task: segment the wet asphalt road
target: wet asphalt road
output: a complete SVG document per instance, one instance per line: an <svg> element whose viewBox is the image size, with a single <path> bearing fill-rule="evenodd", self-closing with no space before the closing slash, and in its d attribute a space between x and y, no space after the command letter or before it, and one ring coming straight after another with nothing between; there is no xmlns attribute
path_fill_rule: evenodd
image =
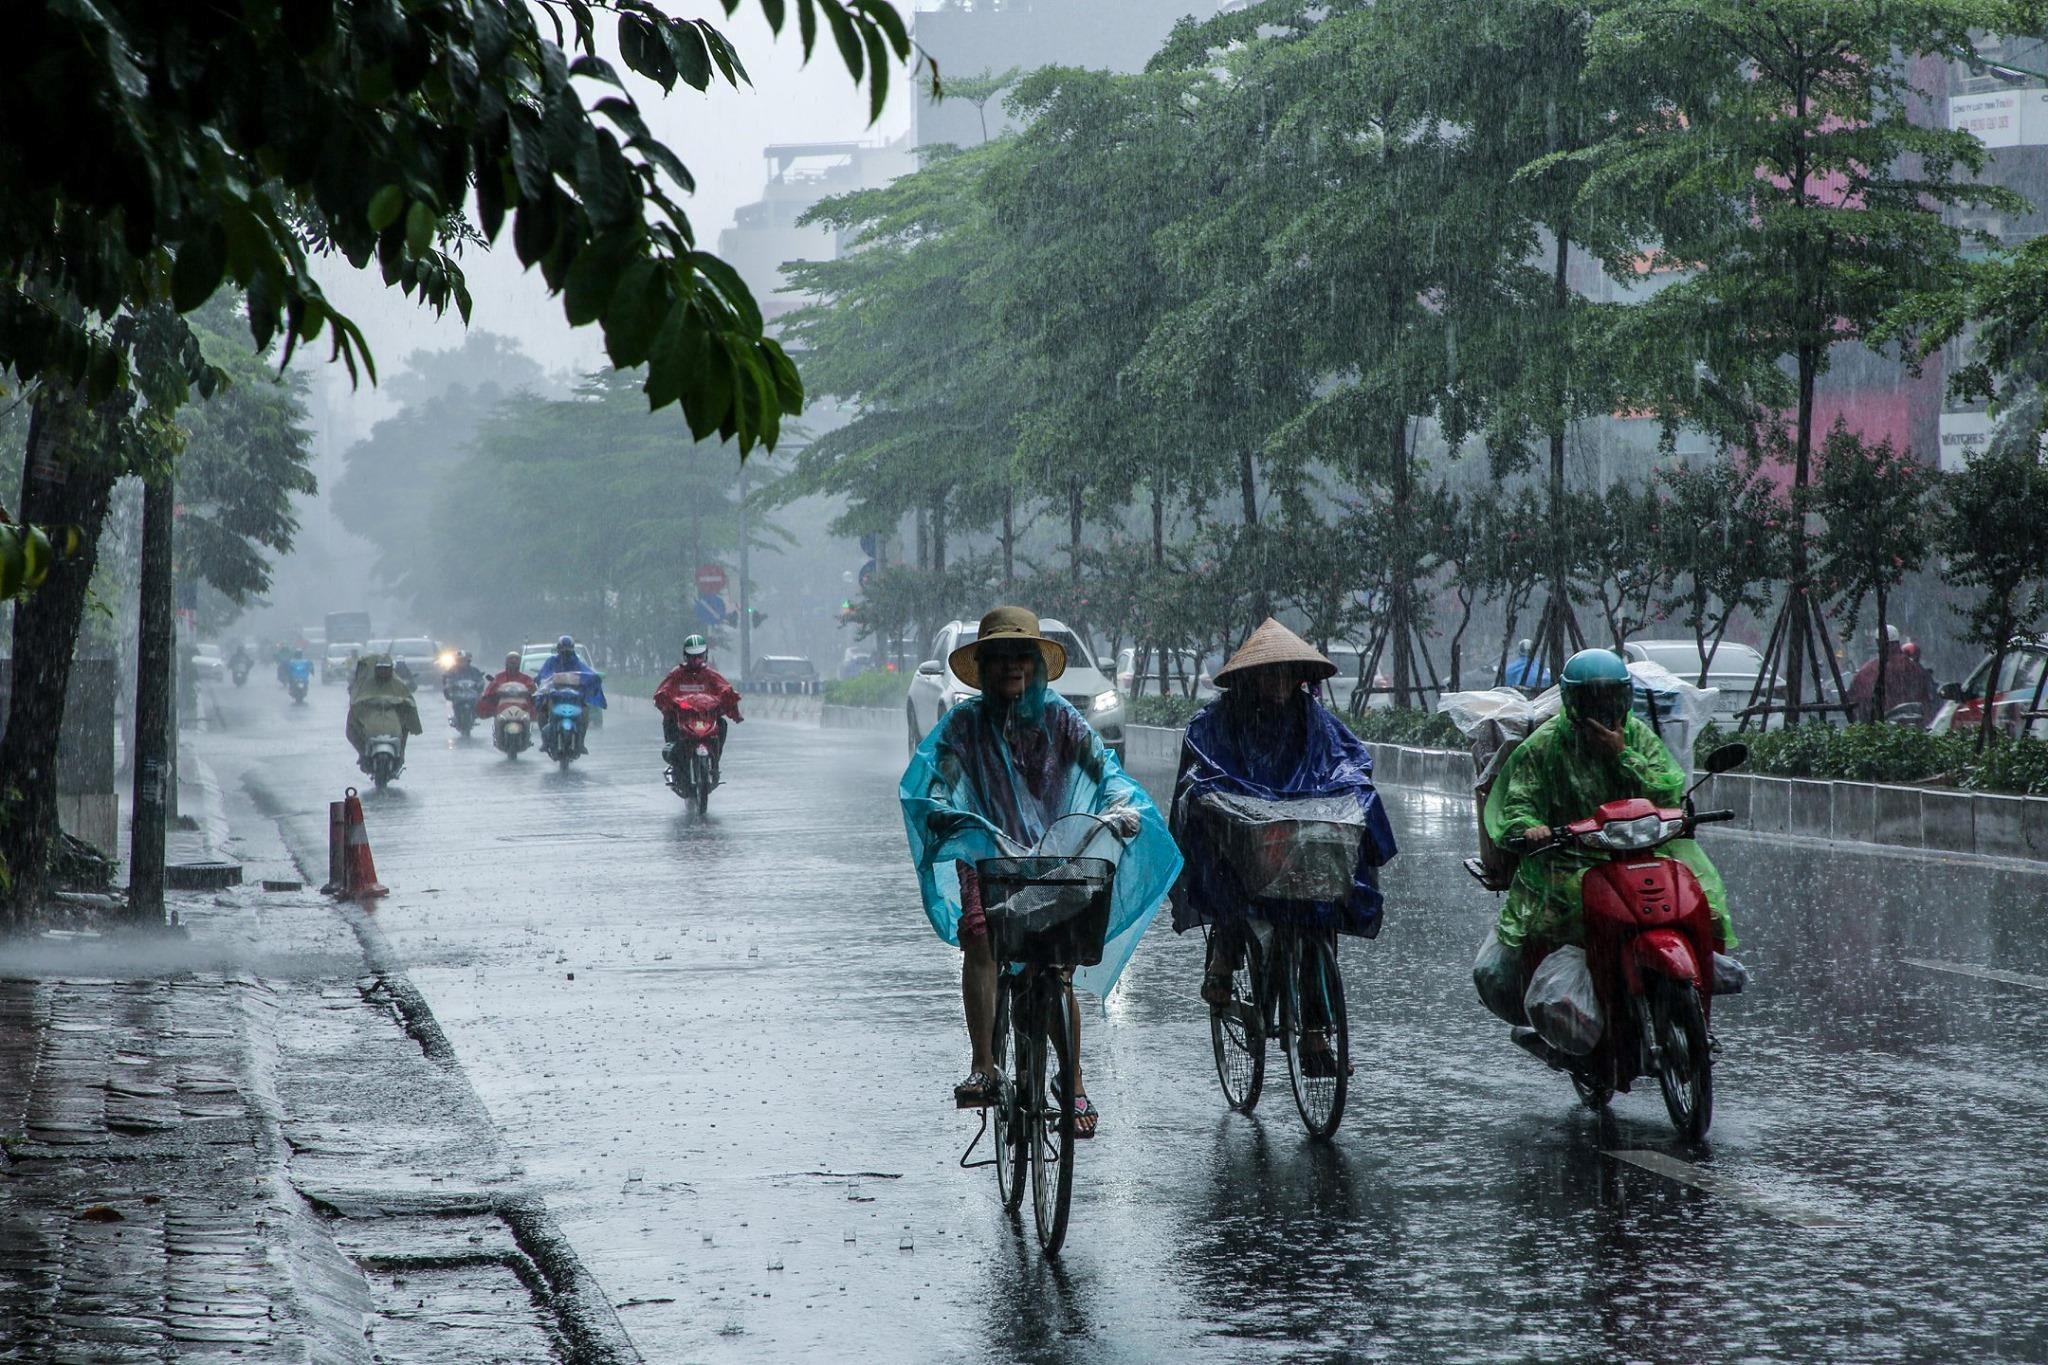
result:
<svg viewBox="0 0 2048 1365"><path fill-rule="evenodd" d="M623 699L571 771L454 741L437 698L398 786L365 800L378 870L394 892L379 914L496 1122L649 1360L1009 1359L2048 1358L2048 873L1724 836L1710 844L1728 877L1755 990L1715 1007L1724 1045L1711 1143L1678 1146L1653 1089L1622 1097L1604 1122L1575 1106L1568 1083L1516 1050L1471 993L1469 964L1495 903L1463 876L1469 810L1418 792L1388 794L1403 851L1387 875L1387 926L1378 941L1344 944L1357 1074L1343 1131L1329 1148L1306 1143L1280 1071L1253 1119L1224 1110L1196 989L1201 947L1159 921L1084 1047L1103 1132L1079 1150L1073 1232L1056 1268L998 1207L991 1175L955 1167L976 1120L950 1109L950 1086L966 1068L954 953L933 937L917 905L894 795L902 737L761 720L738 727L708 823L694 823L660 781L658 722L647 702ZM261 681L211 689L227 729L195 741L225 785L255 782L286 809L286 837L321 866L326 803L355 778L336 687L298 708Z"/></svg>

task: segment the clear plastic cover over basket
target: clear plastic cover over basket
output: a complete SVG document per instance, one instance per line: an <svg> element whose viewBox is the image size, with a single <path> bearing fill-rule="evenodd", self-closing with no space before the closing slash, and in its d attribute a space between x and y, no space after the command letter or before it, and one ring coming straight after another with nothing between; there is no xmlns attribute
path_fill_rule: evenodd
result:
<svg viewBox="0 0 2048 1365"><path fill-rule="evenodd" d="M1356 792L1286 799L1266 799L1232 792L1208 791L1195 798L1194 806L1250 898L1316 902L1340 901L1350 895L1366 830L1366 811Z"/></svg>
<svg viewBox="0 0 2048 1365"><path fill-rule="evenodd" d="M1107 934L1115 866L1110 860L1090 857L1026 856L980 860L976 866L985 911L1000 960L1066 966L1093 966L1101 961Z"/></svg>

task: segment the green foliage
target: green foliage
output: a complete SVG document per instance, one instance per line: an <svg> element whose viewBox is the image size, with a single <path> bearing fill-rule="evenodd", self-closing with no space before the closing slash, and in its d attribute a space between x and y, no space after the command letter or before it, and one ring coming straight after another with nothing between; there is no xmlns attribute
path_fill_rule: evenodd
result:
<svg viewBox="0 0 2048 1365"><path fill-rule="evenodd" d="M1990 700L2007 650L2016 636L2037 631L2048 612L2048 491L2048 468L2033 441L1997 440L1965 468L1944 480L1946 507L1936 542L1946 561L1946 577L1951 583L1976 590L1978 598L1964 611L1967 638L1993 654L1994 664L1987 673L1980 742L1988 742L1994 710Z"/></svg>
<svg viewBox="0 0 2048 1365"><path fill-rule="evenodd" d="M1366 742L1435 749L1465 749L1466 742L1449 717L1441 713L1414 708L1369 709L1360 714L1345 714L1340 717L1358 737Z"/></svg>
<svg viewBox="0 0 2048 1365"><path fill-rule="evenodd" d="M1938 734L1898 725L1857 724L1839 728L1814 725L1739 736L1751 749L1746 771L1766 775L1827 780L1903 784L1932 784L2001 793L2048 795L2048 742L1996 735L1981 749L1973 733ZM1710 725L1695 742L1695 757L1701 761L1716 747L1733 737Z"/></svg>
<svg viewBox="0 0 2048 1365"><path fill-rule="evenodd" d="M900 709L906 699L911 676L910 670L894 671L875 669L861 673L850 679L835 679L824 681L822 688L823 699L828 704L855 707Z"/></svg>
<svg viewBox="0 0 2048 1365"><path fill-rule="evenodd" d="M1208 704L1206 699L1198 699L1173 693L1165 696L1154 694L1143 694L1126 698L1126 713L1131 724L1172 728L1184 728L1195 713Z"/></svg>
<svg viewBox="0 0 2048 1365"><path fill-rule="evenodd" d="M1791 523L1789 507L1755 460L1730 460L1697 467L1680 464L1658 472L1656 486L1663 502L1657 551L1674 572L1675 580L1660 603L1660 611L1691 630L1702 658L1701 686L1737 612L1761 616L1769 605L1769 588L1788 572L1787 543Z"/></svg>
<svg viewBox="0 0 2048 1365"><path fill-rule="evenodd" d="M520 394L491 406L469 452L437 489L431 510L421 596L452 619L478 624L488 651L567 632L601 642L612 666L628 671L662 671L673 664L683 637L697 629L691 612L693 566L738 547L737 462L730 451L690 450L673 423L651 414L636 394L636 376L608 369L588 376L563 400ZM756 464L755 485L766 487L773 472Z"/></svg>
<svg viewBox="0 0 2048 1365"><path fill-rule="evenodd" d="M0 205L0 368L83 386L100 399L127 382L132 348L120 321L157 303L189 313L229 281L246 293L256 349L326 339L352 372L370 359L360 328L331 305L314 278L313 257L334 251L436 310L470 311L459 246L497 240L508 224L519 260L538 269L573 326L602 322L608 354L618 366L648 366L644 393L655 408L679 401L693 433L773 446L782 414L799 409L802 385L734 270L696 245L682 200L695 186L684 163L655 137L598 43L597 16L610 20L623 65L667 90L746 80L736 52L708 21L667 16L650 1L411 0L398 4L334 5L268 0L216 7L115 0L104 4L31 6L11 37L26 62L0 88L0 178L9 188ZM891 62L911 53L904 21L885 0L793 0L807 56L823 19L843 64L882 107ZM772 28L782 28L784 0L760 0Z"/></svg>
<svg viewBox="0 0 2048 1365"><path fill-rule="evenodd" d="M1926 523L1935 475L1929 468L1888 440L1871 444L1853 433L1838 419L1825 440L1809 506L1823 518L1825 528L1816 542L1818 582L1826 593L1839 599L1841 615L1853 624L1866 598L1874 602L1879 636L1889 619L1889 599L1907 575L1918 570L1928 555Z"/></svg>

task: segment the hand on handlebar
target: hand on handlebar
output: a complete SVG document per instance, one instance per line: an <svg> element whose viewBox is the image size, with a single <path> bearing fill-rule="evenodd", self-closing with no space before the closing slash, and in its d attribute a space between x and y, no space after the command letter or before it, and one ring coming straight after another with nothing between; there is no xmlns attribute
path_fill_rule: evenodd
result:
<svg viewBox="0 0 2048 1365"><path fill-rule="evenodd" d="M1127 840L1137 836L1141 826L1141 818L1138 811L1129 807L1117 807L1104 813L1104 820L1110 831L1119 837Z"/></svg>
<svg viewBox="0 0 2048 1365"><path fill-rule="evenodd" d="M1525 848L1534 849L1547 844L1553 839L1553 831L1546 825L1535 825L1524 830L1519 838Z"/></svg>

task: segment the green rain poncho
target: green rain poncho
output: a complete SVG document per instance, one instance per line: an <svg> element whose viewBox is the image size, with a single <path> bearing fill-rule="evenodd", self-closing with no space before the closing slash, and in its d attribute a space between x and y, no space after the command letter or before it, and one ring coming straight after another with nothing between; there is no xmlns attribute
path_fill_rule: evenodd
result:
<svg viewBox="0 0 2048 1365"><path fill-rule="evenodd" d="M1656 733L1633 713L1626 718L1624 750L1609 757L1584 744L1566 716L1555 716L1536 728L1510 755L1488 797L1485 816L1488 836L1504 846L1536 824L1555 828L1589 816L1605 802L1641 796L1667 808L1680 805L1686 777ZM1606 860L1604 856L1567 849L1521 860L1499 916L1497 934L1502 946L1518 949L1529 934L1558 945L1582 943L1581 879L1588 868ZM1663 846L1657 852L1678 858L1693 870L1708 898L1724 952L1736 947L1723 879L1694 840L1682 839Z"/></svg>

